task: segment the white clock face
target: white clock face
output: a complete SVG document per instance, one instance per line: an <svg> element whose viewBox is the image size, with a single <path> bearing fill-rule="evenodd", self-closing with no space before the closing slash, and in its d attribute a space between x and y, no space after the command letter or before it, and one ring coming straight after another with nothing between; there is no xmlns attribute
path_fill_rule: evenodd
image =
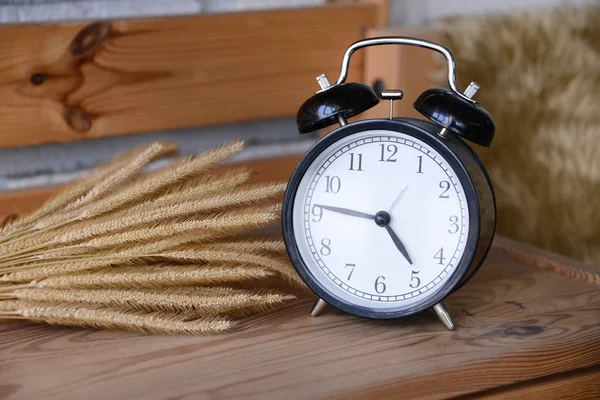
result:
<svg viewBox="0 0 600 400"><path fill-rule="evenodd" d="M468 208L463 187L455 172L441 155L429 145L409 135L390 130L370 130L349 135L326 148L312 163L301 180L294 201L293 220L294 234L300 255L313 277L330 293L344 302L370 308L399 309L412 307L434 295L454 273L465 251L469 227Z"/></svg>

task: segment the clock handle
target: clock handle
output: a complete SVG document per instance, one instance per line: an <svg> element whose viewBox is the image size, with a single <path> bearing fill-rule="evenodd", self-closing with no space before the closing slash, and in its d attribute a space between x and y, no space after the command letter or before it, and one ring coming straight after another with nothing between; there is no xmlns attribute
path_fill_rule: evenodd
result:
<svg viewBox="0 0 600 400"><path fill-rule="evenodd" d="M342 61L341 71L337 81L332 85L324 88L320 91L326 91L346 82L348 74L350 59L353 53L359 49L373 46L386 45L405 45L426 48L440 53L446 58L448 67L448 84L450 88L457 96L470 103L477 103L471 98L472 94L468 93L469 89L464 93L459 90L456 83L456 74L455 57L449 48L441 44L427 40L407 37L378 37L357 41L347 48Z"/></svg>

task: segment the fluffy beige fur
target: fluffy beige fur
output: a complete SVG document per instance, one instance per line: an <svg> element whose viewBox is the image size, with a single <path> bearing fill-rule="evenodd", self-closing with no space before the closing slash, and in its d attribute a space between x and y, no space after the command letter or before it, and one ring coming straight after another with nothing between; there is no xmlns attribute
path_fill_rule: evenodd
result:
<svg viewBox="0 0 600 400"><path fill-rule="evenodd" d="M458 77L481 83L482 89L476 98L494 115L497 126L496 140L491 149L477 148L491 175L496 191L498 206L498 233L595 264L600 264L600 2L586 9L559 9L483 18L468 18L453 20L444 27L448 43L457 57ZM461 88L469 83L463 80Z"/></svg>

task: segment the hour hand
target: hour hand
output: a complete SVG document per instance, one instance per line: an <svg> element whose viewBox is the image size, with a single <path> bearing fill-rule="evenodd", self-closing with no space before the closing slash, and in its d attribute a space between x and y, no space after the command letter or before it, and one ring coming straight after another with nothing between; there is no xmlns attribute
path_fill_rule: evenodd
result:
<svg viewBox="0 0 600 400"><path fill-rule="evenodd" d="M413 263L403 243L402 242L393 230L389 224L388 223L385 227L388 233L392 239L394 243L400 252L406 259L409 263L410 264L412 265Z"/></svg>
<svg viewBox="0 0 600 400"><path fill-rule="evenodd" d="M345 208L316 204L313 206L319 207L323 209L342 214L346 215L374 220L375 216L371 214L365 213L358 211Z"/></svg>

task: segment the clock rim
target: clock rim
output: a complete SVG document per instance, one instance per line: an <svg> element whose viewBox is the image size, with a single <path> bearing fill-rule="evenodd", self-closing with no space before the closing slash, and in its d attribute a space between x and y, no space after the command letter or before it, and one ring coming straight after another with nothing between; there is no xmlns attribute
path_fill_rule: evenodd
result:
<svg viewBox="0 0 600 400"><path fill-rule="evenodd" d="M442 139L419 127L403 121L395 120L363 120L340 127L326 135L314 144L304 155L293 172L288 182L282 205L282 231L287 253L296 271L307 286L320 298L330 305L350 314L371 319L392 319L404 317L418 313L432 307L444 299L460 286L472 263L476 252L480 234L480 206L475 187L467 170L458 156ZM294 234L293 213L296 194L300 184L309 167L323 151L340 140L350 135L370 130L385 130L396 131L410 136L429 145L439 153L454 171L463 188L469 216L469 232L467 236L464 253L459 264L450 277L434 295L408 308L397 308L385 309L366 307L350 303L338 297L325 288L313 275L301 256Z"/></svg>

